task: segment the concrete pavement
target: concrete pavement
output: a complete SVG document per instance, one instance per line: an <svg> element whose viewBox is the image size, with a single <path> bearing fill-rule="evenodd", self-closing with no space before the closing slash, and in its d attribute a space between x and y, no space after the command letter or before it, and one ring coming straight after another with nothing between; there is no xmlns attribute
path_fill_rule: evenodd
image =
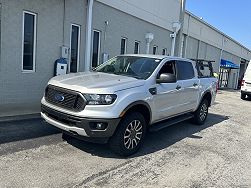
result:
<svg viewBox="0 0 251 188"><path fill-rule="evenodd" d="M40 119L4 123L0 123L0 187L183 187L187 188L204 187L241 187L246 188L251 187L251 127L250 123L251 101L244 101L240 99L239 92L222 91L217 97L216 105L211 108L207 123L201 127L195 126L187 122L181 123L167 128L156 133L149 133L143 147L136 155L125 159L119 157L112 153L106 145L101 145L88 143L74 139L70 139L66 142L62 141L60 132L45 123Z"/></svg>

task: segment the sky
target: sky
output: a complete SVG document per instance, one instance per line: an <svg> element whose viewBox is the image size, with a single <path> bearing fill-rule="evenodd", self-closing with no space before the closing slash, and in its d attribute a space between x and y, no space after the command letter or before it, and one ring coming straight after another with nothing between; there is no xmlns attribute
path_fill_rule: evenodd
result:
<svg viewBox="0 0 251 188"><path fill-rule="evenodd" d="M186 0L186 10L187 10L199 17L202 17L204 21L215 27L226 34L242 44L243 45L251 50L251 0Z"/></svg>

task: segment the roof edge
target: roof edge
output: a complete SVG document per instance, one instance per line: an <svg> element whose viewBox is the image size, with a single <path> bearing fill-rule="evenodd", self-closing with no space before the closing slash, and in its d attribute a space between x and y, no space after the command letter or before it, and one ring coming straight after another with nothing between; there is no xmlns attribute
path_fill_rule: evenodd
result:
<svg viewBox="0 0 251 188"><path fill-rule="evenodd" d="M228 39L232 40L234 42L239 45L243 48L251 53L251 50L239 42L223 32L218 29L207 22L199 18L199 17L187 10L184 12L186 13L194 18L199 21L211 28L221 34Z"/></svg>

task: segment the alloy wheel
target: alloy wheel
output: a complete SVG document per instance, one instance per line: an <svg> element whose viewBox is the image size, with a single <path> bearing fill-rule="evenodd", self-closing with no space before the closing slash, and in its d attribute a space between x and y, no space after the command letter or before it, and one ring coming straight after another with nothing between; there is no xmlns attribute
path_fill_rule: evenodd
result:
<svg viewBox="0 0 251 188"><path fill-rule="evenodd" d="M203 121L204 121L207 115L208 111L208 107L206 103L205 103L201 106L200 113L200 120Z"/></svg>
<svg viewBox="0 0 251 188"><path fill-rule="evenodd" d="M130 123L129 123L125 131L124 136L124 146L128 149L130 150L135 148L136 147L137 147L141 140L143 132L143 128L142 123L138 120L134 120Z"/></svg>

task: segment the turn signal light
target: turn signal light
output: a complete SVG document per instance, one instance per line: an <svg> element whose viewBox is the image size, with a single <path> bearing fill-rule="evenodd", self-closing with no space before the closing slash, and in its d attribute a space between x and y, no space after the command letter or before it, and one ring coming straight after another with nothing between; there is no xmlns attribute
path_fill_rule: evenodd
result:
<svg viewBox="0 0 251 188"><path fill-rule="evenodd" d="M242 86L244 86L245 80L242 80L241 85Z"/></svg>

